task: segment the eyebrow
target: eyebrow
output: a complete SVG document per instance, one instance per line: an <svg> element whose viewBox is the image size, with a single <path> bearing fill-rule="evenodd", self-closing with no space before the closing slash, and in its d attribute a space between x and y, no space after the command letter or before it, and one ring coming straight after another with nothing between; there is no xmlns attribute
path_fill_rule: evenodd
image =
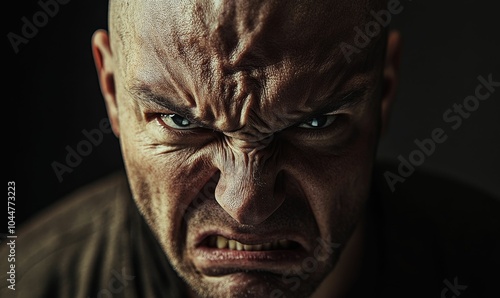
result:
<svg viewBox="0 0 500 298"><path fill-rule="evenodd" d="M174 99L156 94L147 86L134 86L129 89L126 89L134 99L139 99L142 104L149 105L153 103L185 118L192 123L201 127L209 128L206 123L199 119L191 112L191 108L177 104ZM368 88L365 86L343 94L339 99L335 100L333 96L329 96L326 104L317 109L312 113L300 118L297 123L290 125L292 126L307 121L316 116L322 115L334 112L340 109L348 108L357 105L366 99L366 93Z"/></svg>
<svg viewBox="0 0 500 298"><path fill-rule="evenodd" d="M176 103L174 99L167 97L155 94L149 87L145 86L134 86L129 89L126 89L133 98L134 99L138 99L142 103L146 105L153 103L166 109L187 119L192 123L199 126L204 127L208 126L199 119L192 113L190 107L182 106Z"/></svg>
<svg viewBox="0 0 500 298"><path fill-rule="evenodd" d="M327 101L325 105L314 112L314 115L318 115L330 113L338 110L344 108L348 108L354 106L358 104L366 99L366 93L368 89L366 86L360 88L352 90L348 92L341 95L340 99L334 100L333 96L329 96Z"/></svg>

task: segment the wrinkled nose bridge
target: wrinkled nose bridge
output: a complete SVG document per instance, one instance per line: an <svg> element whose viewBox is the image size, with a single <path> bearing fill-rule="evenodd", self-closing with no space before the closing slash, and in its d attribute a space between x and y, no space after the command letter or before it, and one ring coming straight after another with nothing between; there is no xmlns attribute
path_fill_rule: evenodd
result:
<svg viewBox="0 0 500 298"><path fill-rule="evenodd" d="M254 135L248 137L234 136L228 135L228 144L236 153L240 152L249 154L264 153L270 150L270 146L274 139L274 134L269 135L253 136Z"/></svg>
<svg viewBox="0 0 500 298"><path fill-rule="evenodd" d="M233 140L233 143L226 147L225 156L218 165L220 172L220 177L215 192L215 197L217 201L226 212L237 221L242 224L256 225L262 222L270 216L282 203L284 199L281 189L281 184L277 178L279 171L279 166L275 157L276 155L270 145L270 140L256 144L247 142L239 142Z"/></svg>

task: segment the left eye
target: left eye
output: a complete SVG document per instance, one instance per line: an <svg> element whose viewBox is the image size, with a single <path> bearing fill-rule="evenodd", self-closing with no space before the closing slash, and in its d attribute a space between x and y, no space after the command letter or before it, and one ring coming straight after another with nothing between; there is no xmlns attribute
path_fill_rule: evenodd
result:
<svg viewBox="0 0 500 298"><path fill-rule="evenodd" d="M177 114L162 114L160 117L163 123L168 126L174 129L184 130L193 129L199 127L198 125L193 124L187 119Z"/></svg>
<svg viewBox="0 0 500 298"><path fill-rule="evenodd" d="M336 120L337 116L338 115L323 115L316 117L312 118L306 122L302 123L298 127L302 128L311 129L319 129L324 128L329 126Z"/></svg>

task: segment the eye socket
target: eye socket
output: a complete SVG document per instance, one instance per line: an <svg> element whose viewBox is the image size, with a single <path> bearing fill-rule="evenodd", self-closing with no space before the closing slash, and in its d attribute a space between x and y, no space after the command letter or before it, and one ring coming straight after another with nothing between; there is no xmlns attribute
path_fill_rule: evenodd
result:
<svg viewBox="0 0 500 298"><path fill-rule="evenodd" d="M187 130L197 128L200 126L193 124L187 119L177 114L161 114L159 119L167 126L172 128L174 129L183 130Z"/></svg>
<svg viewBox="0 0 500 298"><path fill-rule="evenodd" d="M322 115L313 118L299 125L298 126L298 127L308 129L318 129L325 128L331 125L336 120L337 116L338 115Z"/></svg>

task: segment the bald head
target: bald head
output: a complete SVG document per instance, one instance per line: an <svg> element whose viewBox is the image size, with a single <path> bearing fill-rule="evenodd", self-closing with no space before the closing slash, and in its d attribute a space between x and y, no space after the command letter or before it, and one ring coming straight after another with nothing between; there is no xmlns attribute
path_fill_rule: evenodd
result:
<svg viewBox="0 0 500 298"><path fill-rule="evenodd" d="M275 63L280 60L284 46L289 52L301 54L310 53L319 59L318 52L327 56L335 52L339 41L348 39L353 33L353 27L364 23L370 16L368 11L381 9L387 1L383 0L295 1L149 1L126 0L122 1L110 0L110 26L112 33L112 40L127 44L140 27L154 26L157 32L175 38L185 52L217 48L219 58L236 67L256 64ZM153 25L151 21L156 21Z"/></svg>
<svg viewBox="0 0 500 298"><path fill-rule="evenodd" d="M382 51L371 50L384 43L373 41L354 63L348 64L343 58L339 43L352 39L354 26L365 23L371 9L376 9L383 1L378 0L372 1L261 1L112 1L110 16L111 39L126 86L130 89L140 89L146 84L152 93L168 93L185 99L190 107L198 106L197 117L219 121L217 129L231 131L240 130L250 118L260 129L244 133L260 138L271 132L285 128L298 119L298 114L307 110L304 104L315 106L314 101L324 99L334 93L341 93L349 88L350 83L339 80L346 73L362 72L381 64L365 62L382 56ZM276 106L267 112L267 118L276 119L277 113L282 115L272 128L266 119L252 115L252 111L265 111L270 102L288 104L286 99L293 96L300 99L297 110L282 114L283 107ZM354 83L363 84L366 78L354 76ZM311 83L319 78L326 83L320 86ZM161 81L170 83L165 85Z"/></svg>
<svg viewBox="0 0 500 298"><path fill-rule="evenodd" d="M371 9L380 9L386 0L295 1L148 1L144 3L140 1L130 0L121 1L111 0L110 9L110 23L120 37L128 35L139 20L133 16L146 11L154 14L156 18L165 18L163 25L174 28L185 34L191 34L197 31L197 37L206 39L211 43L218 43L228 55L241 53L248 39L257 37L267 43L272 42L264 37L282 40L286 40L291 44L299 43L296 46L303 46L308 43L311 36L318 35L322 37L329 37L334 30L337 34L344 31L345 37L349 35L353 28L341 20L349 19L354 24L368 17ZM343 37L339 35L336 39Z"/></svg>

